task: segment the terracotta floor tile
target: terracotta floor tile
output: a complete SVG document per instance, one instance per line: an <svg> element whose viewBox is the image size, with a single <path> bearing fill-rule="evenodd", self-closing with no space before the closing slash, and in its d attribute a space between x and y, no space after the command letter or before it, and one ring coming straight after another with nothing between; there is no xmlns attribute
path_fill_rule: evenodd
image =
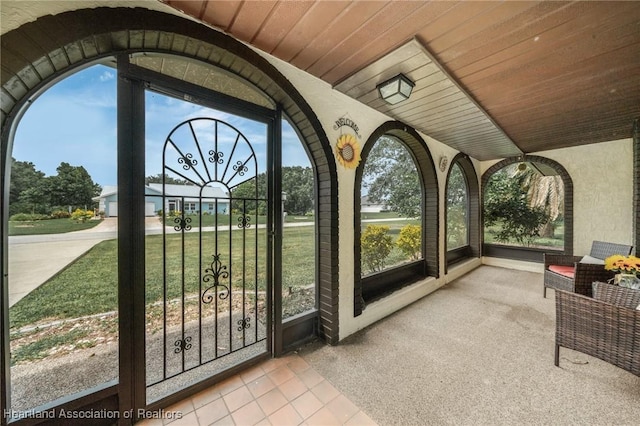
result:
<svg viewBox="0 0 640 426"><path fill-rule="evenodd" d="M252 394L255 399L261 396L275 388L276 386L268 375L263 375L255 380L250 382L246 385Z"/></svg>
<svg viewBox="0 0 640 426"><path fill-rule="evenodd" d="M376 422L375 422L367 415L363 411L358 411L354 416L350 418L348 422L345 423L345 426L377 426Z"/></svg>
<svg viewBox="0 0 640 426"><path fill-rule="evenodd" d="M213 388L206 389L194 395L191 399L195 409L203 406L213 401L222 398L220 393L215 387L211 387Z"/></svg>
<svg viewBox="0 0 640 426"><path fill-rule="evenodd" d="M343 423L326 407L324 407L319 410L312 416L305 421L305 424L309 426L341 426Z"/></svg>
<svg viewBox="0 0 640 426"><path fill-rule="evenodd" d="M217 421L229 415L230 413L225 403L222 399L218 399L197 409L196 410L196 414L201 425L208 425Z"/></svg>
<svg viewBox="0 0 640 426"><path fill-rule="evenodd" d="M191 412L183 416L182 418L166 423L167 425L176 426L194 426L199 425L198 420L198 419L195 412Z"/></svg>
<svg viewBox="0 0 640 426"><path fill-rule="evenodd" d="M243 426L252 426L263 420L265 417L264 413L256 401L253 401L243 406L239 409L233 412L231 415L236 425Z"/></svg>
<svg viewBox="0 0 640 426"><path fill-rule="evenodd" d="M281 408L271 415L269 417L270 422L275 426L296 426L302 423L303 419L300 415L295 409L292 405L288 404Z"/></svg>
<svg viewBox="0 0 640 426"><path fill-rule="evenodd" d="M266 361L260 365L264 372L268 373L272 371L285 364L287 364L286 363L285 359L281 358L273 358Z"/></svg>
<svg viewBox="0 0 640 426"><path fill-rule="evenodd" d="M289 380L296 375L285 365L283 365L268 373L267 374L271 379L275 385L279 385Z"/></svg>
<svg viewBox="0 0 640 426"><path fill-rule="evenodd" d="M307 391L291 403L301 416L306 419L312 415L321 408L324 407L322 403L311 391Z"/></svg>
<svg viewBox="0 0 640 426"><path fill-rule="evenodd" d="M254 397L246 386L242 386L242 387L235 390L227 395L223 396L224 401L226 404L230 412L233 412L245 405L254 400Z"/></svg>
<svg viewBox="0 0 640 426"><path fill-rule="evenodd" d="M275 388L268 392L259 398L258 397L257 401L264 413L268 416L276 411L288 403L288 401L279 389Z"/></svg>
<svg viewBox="0 0 640 426"><path fill-rule="evenodd" d="M230 415L227 416L215 422L208 426L237 426Z"/></svg>
<svg viewBox="0 0 640 426"><path fill-rule="evenodd" d="M235 375L221 382L213 388L218 391L223 396L239 388L244 385L244 383L241 378L237 375Z"/></svg>
<svg viewBox="0 0 640 426"><path fill-rule="evenodd" d="M302 394L308 390L307 386L297 377L293 377L293 378L279 385L278 387L284 396L290 401L292 401Z"/></svg>
<svg viewBox="0 0 640 426"><path fill-rule="evenodd" d="M323 380L318 384L311 389L311 390L322 403L326 404L341 394L333 385L326 380Z"/></svg>
<svg viewBox="0 0 640 426"><path fill-rule="evenodd" d="M359 408L351 402L348 398L341 394L334 399L325 406L339 419L341 423L345 423L359 411Z"/></svg>
<svg viewBox="0 0 640 426"><path fill-rule="evenodd" d="M325 379L322 376L311 368L297 374L298 378L303 381L308 388L311 389Z"/></svg>
<svg viewBox="0 0 640 426"><path fill-rule="evenodd" d="M286 365L295 373L298 373L306 370L310 368L309 364L303 359L300 357L296 355L289 360Z"/></svg>
<svg viewBox="0 0 640 426"><path fill-rule="evenodd" d="M241 373L240 376L244 382L246 384L247 384L258 379L259 377L264 376L265 372L264 371L260 365L256 365L248 370Z"/></svg>
<svg viewBox="0 0 640 426"><path fill-rule="evenodd" d="M183 415L193 412L195 408L192 401L188 398L172 405L162 410L165 410L163 411L179 412Z"/></svg>

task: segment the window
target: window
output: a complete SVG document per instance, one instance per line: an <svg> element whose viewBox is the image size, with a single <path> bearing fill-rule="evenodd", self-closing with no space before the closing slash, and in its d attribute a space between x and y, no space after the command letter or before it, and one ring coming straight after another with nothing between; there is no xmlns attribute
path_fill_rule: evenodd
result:
<svg viewBox="0 0 640 426"><path fill-rule="evenodd" d="M571 250L572 218L571 212L565 209L566 205L571 205L572 187L570 178L562 166L546 158L534 156L505 160L495 165L487 171L483 177L484 229L484 253L489 256L513 258L525 260L542 261L542 253L552 250L563 251Z"/></svg>
<svg viewBox="0 0 640 426"><path fill-rule="evenodd" d="M359 315L367 304L382 298L400 288L430 276L438 276L438 186L434 164L424 142L415 131L398 122L388 122L377 129L363 146L362 161L356 170L355 204L358 212L355 217L354 286L354 315Z"/></svg>
<svg viewBox="0 0 640 426"><path fill-rule="evenodd" d="M480 256L479 210L479 185L474 166L468 157L459 153L452 161L447 177L446 192L446 267L463 260Z"/></svg>

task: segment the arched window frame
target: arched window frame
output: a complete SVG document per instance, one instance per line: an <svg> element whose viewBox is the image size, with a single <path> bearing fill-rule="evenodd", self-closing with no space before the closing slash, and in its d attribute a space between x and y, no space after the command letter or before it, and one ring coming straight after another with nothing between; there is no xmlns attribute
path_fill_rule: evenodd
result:
<svg viewBox="0 0 640 426"><path fill-rule="evenodd" d="M467 188L467 244L461 247L451 250L446 249L447 233L447 213L445 210L445 233L446 267L447 269L454 264L470 258L476 258L480 257L480 193L477 174L473 165L469 157L459 152L453 159L447 173L445 193L445 203L449 185L450 178L454 165L458 165L463 174ZM447 203L444 208L448 208Z"/></svg>
<svg viewBox="0 0 640 426"><path fill-rule="evenodd" d="M511 164L525 162L539 163L554 169L563 180L564 188L564 249L558 253L569 255L573 255L573 183L570 175L560 163L545 157L533 155L523 155L525 156L511 157L503 160L495 164L485 171L482 177L482 213L484 210L485 190L489 180L496 172ZM543 254L550 250L524 247L502 246L484 243L484 217L482 217L482 255L485 256L542 263L543 261Z"/></svg>
<svg viewBox="0 0 640 426"><path fill-rule="evenodd" d="M354 316L360 315L367 304L385 296L400 288L430 276L439 278L438 225L438 185L435 166L433 160L425 142L416 131L399 122L393 121L384 124L374 131L364 145L361 162L356 171L356 179L354 191L354 273ZM361 207L360 196L364 166L368 155L377 140L386 135L400 141L412 155L419 174L422 188L422 259L383 271L372 276L361 278L361 251L360 246L361 230Z"/></svg>

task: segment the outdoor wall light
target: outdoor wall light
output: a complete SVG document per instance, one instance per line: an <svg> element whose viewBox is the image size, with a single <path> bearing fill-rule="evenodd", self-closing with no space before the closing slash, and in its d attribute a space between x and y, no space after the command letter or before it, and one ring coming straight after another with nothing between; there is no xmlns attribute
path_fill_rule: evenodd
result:
<svg viewBox="0 0 640 426"><path fill-rule="evenodd" d="M409 98L410 95L415 84L403 74L398 74L392 78L376 86L380 96L380 97L388 103L394 105Z"/></svg>

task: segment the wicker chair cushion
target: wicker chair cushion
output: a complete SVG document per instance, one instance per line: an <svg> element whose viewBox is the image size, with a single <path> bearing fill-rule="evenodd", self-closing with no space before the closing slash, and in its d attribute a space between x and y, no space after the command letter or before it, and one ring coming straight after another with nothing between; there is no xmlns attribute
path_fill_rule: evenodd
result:
<svg viewBox="0 0 640 426"><path fill-rule="evenodd" d="M548 269L554 272L567 277L570 278L574 278L575 272L575 271L573 266L558 265L549 265Z"/></svg>

